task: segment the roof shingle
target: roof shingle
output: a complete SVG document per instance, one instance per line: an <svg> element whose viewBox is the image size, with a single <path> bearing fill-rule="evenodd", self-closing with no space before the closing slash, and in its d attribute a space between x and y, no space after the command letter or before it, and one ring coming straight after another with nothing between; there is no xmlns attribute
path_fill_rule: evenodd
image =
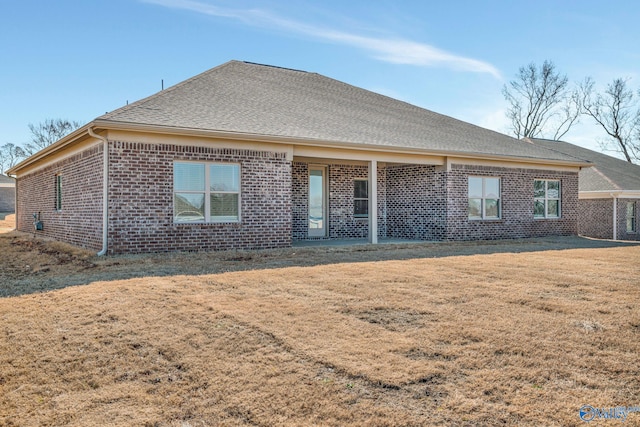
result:
<svg viewBox="0 0 640 427"><path fill-rule="evenodd" d="M230 61L149 97L101 116L97 120L212 131L235 132L263 136L286 137L335 143L361 144L454 153L488 155L576 162L575 158L443 115L314 73L236 61Z"/></svg>
<svg viewBox="0 0 640 427"><path fill-rule="evenodd" d="M579 191L613 191L617 190L634 191L640 191L640 165L636 165L615 157L610 156L566 142L531 138L533 144L564 153L580 159L586 160L595 163L593 167L581 169L579 180Z"/></svg>

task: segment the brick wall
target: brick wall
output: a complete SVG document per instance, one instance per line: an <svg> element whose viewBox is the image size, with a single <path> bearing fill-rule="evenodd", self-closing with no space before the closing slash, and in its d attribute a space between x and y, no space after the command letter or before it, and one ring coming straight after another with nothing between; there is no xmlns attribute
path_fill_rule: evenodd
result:
<svg viewBox="0 0 640 427"><path fill-rule="evenodd" d="M618 219L617 230L618 240L640 240L640 236L638 231L640 216L640 199L617 199L617 215ZM635 203L636 225L636 232L627 232L627 203ZM611 200L609 205L612 205Z"/></svg>
<svg viewBox="0 0 640 427"><path fill-rule="evenodd" d="M14 212L15 208L15 187L0 187L0 212Z"/></svg>
<svg viewBox="0 0 640 427"><path fill-rule="evenodd" d="M577 234L578 192L578 174L571 172L561 172L541 170L519 169L461 165L453 165L447 176L447 229L446 240L457 240L495 239ZM501 178L501 197L502 211L501 218L497 220L468 220L468 176L485 176ZM561 183L561 219L533 219L534 191L534 179L559 179Z"/></svg>
<svg viewBox="0 0 640 427"><path fill-rule="evenodd" d="M291 196L291 164L284 153L202 147L193 147L165 144L150 144L116 141L110 147L109 234L109 253L190 250L256 249L290 246L292 233ZM241 164L241 221L236 223L180 224L173 221L173 161L233 162Z"/></svg>
<svg viewBox="0 0 640 427"><path fill-rule="evenodd" d="M287 161L285 153L116 141L110 141L109 211L109 253L187 250L208 250L288 247L292 240L307 239L308 183L308 163ZM579 214L577 194L578 174L569 172L454 165L449 172L440 167L420 165L392 165L378 167L378 202L379 236L424 240L470 240L576 234ZM40 212L44 227L42 235L93 249L101 248L102 200L102 146L96 146L18 179L18 228L23 231L33 231L33 213ZM175 161L231 162L241 164L241 221L237 223L181 224L173 222L173 165ZM367 238L369 221L353 218L354 179L368 179L367 165L328 164L329 192L329 238ZM467 185L469 175L501 177L502 216L499 220L479 221L468 219ZM534 179L560 179L562 188L562 217L558 219L533 219L533 183ZM63 176L63 209L55 211L55 174ZM621 215L618 226L621 233L626 228L625 219ZM619 213L626 213L626 204L620 200Z"/></svg>
<svg viewBox="0 0 640 427"><path fill-rule="evenodd" d="M368 238L368 219L354 218L354 180L359 179L368 179L368 166L333 164L328 166L329 180L329 237L338 239L351 238Z"/></svg>
<svg viewBox="0 0 640 427"><path fill-rule="evenodd" d="M387 233L388 237L421 240L440 240L445 236L446 214L446 208L444 186L444 176L435 166L421 165L400 165L386 167L386 185Z"/></svg>
<svg viewBox="0 0 640 427"><path fill-rule="evenodd" d="M596 238L609 239L613 238L613 198L604 198L602 199L583 199L579 201L579 219L578 226L580 235ZM616 204L617 213L616 238L620 240L640 240L640 233L636 232L627 232L627 203L631 202L636 204L636 231L640 225L640 199L617 199Z"/></svg>
<svg viewBox="0 0 640 427"><path fill-rule="evenodd" d="M361 165L339 164L327 164L328 184L328 199L329 221L328 238L338 239L361 238L368 238L368 219L354 218L354 179L368 179L368 166ZM304 162L294 162L292 168L292 191L293 213L292 236L294 240L308 240L308 184L309 164ZM385 198L386 188L386 173L384 168L378 166L378 237L386 237L386 202Z"/></svg>
<svg viewBox="0 0 640 427"><path fill-rule="evenodd" d="M583 236L606 239L612 239L613 235L613 201L610 197L609 199L584 199L579 201L578 224L578 233Z"/></svg>
<svg viewBox="0 0 640 427"><path fill-rule="evenodd" d="M16 187L17 225L19 231L34 232L33 213L39 213L44 227L42 231L36 231L39 235L70 243L82 247L99 250L102 245L102 179L103 165L102 145L98 145L17 179ZM55 207L55 178L58 173L62 178L62 209L58 211Z"/></svg>
<svg viewBox="0 0 640 427"><path fill-rule="evenodd" d="M308 181L309 167L308 163L294 161L292 165L292 227L292 240L305 240L308 236L308 226L307 222L308 216Z"/></svg>

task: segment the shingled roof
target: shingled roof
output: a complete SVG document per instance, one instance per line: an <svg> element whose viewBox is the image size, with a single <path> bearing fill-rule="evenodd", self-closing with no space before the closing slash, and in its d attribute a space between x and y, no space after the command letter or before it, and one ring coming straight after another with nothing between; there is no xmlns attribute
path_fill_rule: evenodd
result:
<svg viewBox="0 0 640 427"><path fill-rule="evenodd" d="M558 162L581 163L574 157L523 141L314 73L238 61L230 61L149 97L99 117L94 123L123 125L127 124L289 138L330 143L424 150L436 153L465 154L547 160Z"/></svg>
<svg viewBox="0 0 640 427"><path fill-rule="evenodd" d="M632 164L626 161L572 144L568 142L530 138L531 142L536 145L561 152L593 163L594 167L582 169L579 176L579 191L640 191L640 165Z"/></svg>

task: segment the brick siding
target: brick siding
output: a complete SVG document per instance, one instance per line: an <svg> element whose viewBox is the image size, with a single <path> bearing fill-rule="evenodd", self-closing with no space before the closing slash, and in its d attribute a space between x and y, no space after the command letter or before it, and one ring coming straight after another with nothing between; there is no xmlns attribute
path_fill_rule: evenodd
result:
<svg viewBox="0 0 640 427"><path fill-rule="evenodd" d="M613 238L613 198L604 198L602 199L583 199L579 201L579 219L578 224L579 234L583 236L596 238L609 239ZM640 234L637 229L640 224L640 199L623 199L621 198L616 200L617 217L616 232L618 240L631 240L636 241L640 240ZM636 203L636 232L627 232L627 202Z"/></svg>
<svg viewBox="0 0 640 427"><path fill-rule="evenodd" d="M638 211L640 208L640 199L617 199L617 216L618 220L617 229L617 238L620 240L632 240L636 241L640 240L640 235L638 234L638 230L640 215ZM636 232L627 232L627 203L635 203L636 224Z"/></svg>
<svg viewBox="0 0 640 427"><path fill-rule="evenodd" d="M308 180L309 168L307 163L294 161L292 165L292 227L292 240L303 240L307 238L308 232L307 224L308 212Z"/></svg>
<svg viewBox="0 0 640 427"><path fill-rule="evenodd" d="M291 162L286 159L286 154L273 152L128 142L116 141L110 147L109 224L109 253L136 252L155 252L183 250L255 249L285 247L291 246L292 207L291 202ZM241 174L241 221L226 223L181 224L173 222L173 161L231 162L240 164Z"/></svg>
<svg viewBox="0 0 640 427"><path fill-rule="evenodd" d="M328 185L328 208L329 212L328 231L327 239L368 238L368 219L354 218L354 180L359 179L368 179L368 166L335 163L327 165ZM295 241L308 239L308 184L309 164L304 162L294 162L292 168L292 190L293 212L292 237ZM377 176L378 184L378 237L386 237L386 202L384 197L386 181L386 173L384 168L379 167Z"/></svg>
<svg viewBox="0 0 640 427"><path fill-rule="evenodd" d="M578 224L578 233L583 236L605 239L613 239L613 202L610 197L609 199L584 199L579 201Z"/></svg>
<svg viewBox="0 0 640 427"><path fill-rule="evenodd" d="M560 172L541 170L460 165L452 165L451 170L446 173L447 191L447 227L446 240L502 239L507 238L536 237L551 235L577 235L578 183L578 174L573 172ZM469 220L468 215L468 176L478 176L497 177L501 179L501 218L497 220ZM534 197L534 183L535 179L559 179L561 183L561 218L553 219L534 219L533 215Z"/></svg>
<svg viewBox="0 0 640 427"><path fill-rule="evenodd" d="M70 243L78 246L96 250L102 247L102 197L103 187L102 180L103 164L102 145L97 145L39 170L18 178L16 183L17 229L24 232L34 232L34 213L39 214L44 230L35 232L39 235ZM58 173L62 178L62 210L55 210L55 177Z"/></svg>
<svg viewBox="0 0 640 427"><path fill-rule="evenodd" d="M461 240L494 239L577 234L577 193L578 173L527 169L456 165L448 172L440 167L424 165L394 165L378 168L378 195L379 237L387 237L420 240ZM368 221L353 218L353 180L368 178L367 166L329 164L329 229L328 238L366 238L368 234ZM501 178L501 218L497 220L468 220L468 176L488 176ZM308 182L308 164L294 161L292 182L293 218L293 240L303 240L307 238ZM556 219L533 219L533 184L535 179L557 179L561 181L561 217Z"/></svg>
<svg viewBox="0 0 640 427"><path fill-rule="evenodd" d="M308 239L308 162L290 162L284 153L198 146L110 141L109 210L109 253L126 253L186 250L210 250L288 247L293 240ZM455 165L448 171L439 166L417 165L378 165L378 236L422 240L458 240L493 239L576 234L578 230L578 174L572 172ZM44 227L41 235L93 249L101 248L102 208L102 146L96 146L18 179L18 228L23 231L33 231L33 213L40 212ZM240 222L189 224L173 222L173 165L175 161L228 162L241 164L241 218ZM367 238L369 221L353 217L354 179L368 179L368 166L335 162L327 165L329 198L328 239ZM497 220L468 220L468 176L491 176L501 178L501 218ZM535 179L557 179L561 181L562 213L560 219L533 219L533 183ZM63 209L55 211L55 174L63 176ZM625 219L619 217L619 231L626 230ZM618 211L626 214L626 205L622 200Z"/></svg>
<svg viewBox="0 0 640 427"><path fill-rule="evenodd" d="M440 240L445 236L446 214L446 209L443 174L434 166L422 165L401 165L386 167L386 178L387 236L395 238L422 240Z"/></svg>
<svg viewBox="0 0 640 427"><path fill-rule="evenodd" d="M14 212L15 208L15 187L0 187L0 212Z"/></svg>

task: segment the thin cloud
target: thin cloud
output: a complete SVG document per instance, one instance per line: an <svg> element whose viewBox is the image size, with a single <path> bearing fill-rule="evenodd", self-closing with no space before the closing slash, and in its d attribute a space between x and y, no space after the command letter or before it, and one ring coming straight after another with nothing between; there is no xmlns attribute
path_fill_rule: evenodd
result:
<svg viewBox="0 0 640 427"><path fill-rule="evenodd" d="M197 13L213 16L240 20L248 25L284 29L292 32L309 36L321 40L350 46L367 51L374 58L384 62L429 67L445 67L456 70L461 71L491 74L498 79L502 78L500 72L492 65L486 62L453 54L429 45L402 39L369 37L335 30L318 27L280 17L259 9L235 9L223 8L193 0L141 0L145 2L169 8L188 10Z"/></svg>

